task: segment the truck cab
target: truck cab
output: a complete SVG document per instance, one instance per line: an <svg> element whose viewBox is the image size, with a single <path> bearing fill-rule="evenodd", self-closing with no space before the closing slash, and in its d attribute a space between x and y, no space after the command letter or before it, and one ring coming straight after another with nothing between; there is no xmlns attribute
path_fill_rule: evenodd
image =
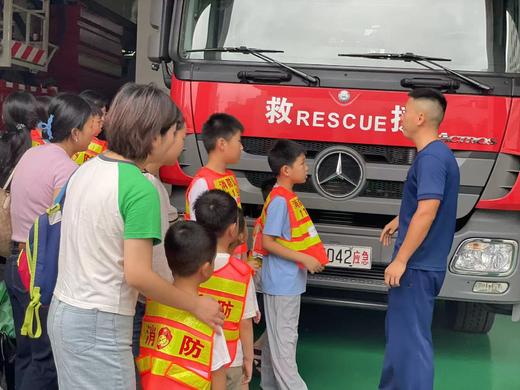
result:
<svg viewBox="0 0 520 390"><path fill-rule="evenodd" d="M420 87L434 87L446 94L448 108L438 136L453 150L461 172L456 234L448 260L446 278L439 299L445 301L453 329L484 334L491 329L495 312L505 313L520 321L520 271L518 265L518 245L520 233L520 4L512 0L394 1L366 0L344 1L164 0L152 2L148 48L149 64L162 73L164 82L186 119L188 133L186 149L177 166L161 168L161 178L172 185L172 202L182 209L185 190L195 172L208 160L200 135L203 122L214 112L225 112L238 118L244 125L242 160L232 168L240 183L242 205L250 223L260 214L263 202L260 186L271 177L266 155L276 140L284 137L301 143L306 149L310 170L307 182L294 188L314 220L331 262L321 274L309 275L306 301L381 310L386 308L385 268L391 260L392 249L378 242L382 227L398 214L406 175L417 152L401 132L400 121L409 90Z"/></svg>

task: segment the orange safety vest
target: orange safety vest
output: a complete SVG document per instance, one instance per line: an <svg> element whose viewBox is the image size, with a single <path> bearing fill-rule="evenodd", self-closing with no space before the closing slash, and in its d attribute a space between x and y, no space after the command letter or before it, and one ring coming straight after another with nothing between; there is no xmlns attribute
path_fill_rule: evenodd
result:
<svg viewBox="0 0 520 390"><path fill-rule="evenodd" d="M262 243L262 229L263 231L262 219L260 216L255 222L252 235L252 256L258 258L262 259L267 253L264 249Z"/></svg>
<svg viewBox="0 0 520 390"><path fill-rule="evenodd" d="M47 142L43 139L42 135L42 131L38 129L32 129L31 132L31 146L33 147L45 144Z"/></svg>
<svg viewBox="0 0 520 390"><path fill-rule="evenodd" d="M106 151L107 149L107 142L101 140L94 136L86 151L79 152L75 154L72 158L78 165L81 165L90 159Z"/></svg>
<svg viewBox="0 0 520 390"><path fill-rule="evenodd" d="M205 180L208 186L208 190L217 189L224 191L233 197L237 203L237 204L241 209L240 192L238 182L234 173L230 170L226 170L225 174L220 174L206 167L202 167L196 174L186 192L185 220L191 220L191 209L188 196L191 190L192 185L199 179L201 178ZM235 249L234 254L240 256L243 254L247 253L247 244L245 243Z"/></svg>
<svg viewBox="0 0 520 390"><path fill-rule="evenodd" d="M148 300L142 325L140 339L140 353L136 361L137 368L141 376L142 388L146 390L173 389L197 389L210 390L214 333L213 329L188 312Z"/></svg>
<svg viewBox="0 0 520 390"><path fill-rule="evenodd" d="M203 178L206 182L209 190L215 189L219 189L224 191L231 195L236 201L238 206L241 207L240 194L238 182L234 173L230 170L226 170L226 174L220 174L206 167L202 167L196 174L186 192L186 198L185 219L190 221L190 216L192 211L189 202L188 196L192 186L197 180Z"/></svg>
<svg viewBox="0 0 520 390"><path fill-rule="evenodd" d="M255 251L265 255L267 253L262 246L262 232L265 225L267 210L269 205L274 198L279 196L285 198L287 205L291 231L291 240L286 240L281 237L276 237L276 242L285 247L294 251L305 253L317 259L322 265L326 265L329 261L325 249L314 225L307 211L297 195L282 186L277 186L271 192L267 198L259 219L260 227L253 238L256 247ZM298 264L299 268L305 268L299 262Z"/></svg>
<svg viewBox="0 0 520 390"><path fill-rule="evenodd" d="M225 315L225 320L223 329L232 363L236 356L239 337L239 327L243 314L246 302L247 291L251 278L252 270L246 263L231 256L227 264L220 269L214 272L210 279L200 285L199 289L199 293L213 297L219 302Z"/></svg>

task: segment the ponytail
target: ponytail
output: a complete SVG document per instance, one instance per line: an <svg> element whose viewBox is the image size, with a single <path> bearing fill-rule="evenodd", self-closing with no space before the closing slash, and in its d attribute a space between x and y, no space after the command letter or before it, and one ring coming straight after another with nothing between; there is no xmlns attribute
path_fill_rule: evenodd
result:
<svg viewBox="0 0 520 390"><path fill-rule="evenodd" d="M2 118L4 123L4 127L2 135L0 139L0 178L4 183L10 173L17 163L20 158L31 146L31 140L30 131L35 127L37 122L41 119L37 107L37 103L35 97L30 93L23 91L18 91L8 95L3 104L2 113Z"/></svg>

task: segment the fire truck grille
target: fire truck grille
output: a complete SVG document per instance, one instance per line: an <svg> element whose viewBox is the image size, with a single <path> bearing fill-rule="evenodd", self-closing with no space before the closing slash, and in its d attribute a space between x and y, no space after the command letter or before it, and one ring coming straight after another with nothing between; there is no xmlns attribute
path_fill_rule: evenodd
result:
<svg viewBox="0 0 520 390"><path fill-rule="evenodd" d="M367 180L365 188L361 192L359 196L364 197L395 199L401 199L403 191L404 184L403 182L376 180ZM254 186L260 188L263 182L273 177L272 174L267 172L261 172L245 171L244 174L248 181ZM297 185L293 188L298 192L317 193L309 177L306 183ZM337 184L342 186L342 183Z"/></svg>
<svg viewBox="0 0 520 390"><path fill-rule="evenodd" d="M324 271L319 275L336 276L340 276L354 278L365 279L380 280L384 280L384 272L387 265L377 264L372 264L372 268L370 270L362 269L345 268L325 267Z"/></svg>
<svg viewBox="0 0 520 390"><path fill-rule="evenodd" d="M362 155L366 162L385 162L389 164L400 165L411 165L416 155L416 148L373 145L343 144L353 149ZM270 138L242 137L242 142L245 152L255 155L261 155L266 156L276 141L276 139ZM338 143L295 140L305 148L308 158L314 158L318 153L327 148L338 145Z"/></svg>

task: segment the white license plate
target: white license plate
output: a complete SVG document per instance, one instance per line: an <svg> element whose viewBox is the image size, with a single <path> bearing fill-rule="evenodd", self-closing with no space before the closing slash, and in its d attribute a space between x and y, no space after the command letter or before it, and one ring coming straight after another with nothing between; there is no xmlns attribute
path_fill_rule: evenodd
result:
<svg viewBox="0 0 520 390"><path fill-rule="evenodd" d="M351 246L335 245L325 245L325 247L329 261L328 266L331 267L348 268L371 269L371 260L372 262L371 254L372 248L370 247Z"/></svg>

